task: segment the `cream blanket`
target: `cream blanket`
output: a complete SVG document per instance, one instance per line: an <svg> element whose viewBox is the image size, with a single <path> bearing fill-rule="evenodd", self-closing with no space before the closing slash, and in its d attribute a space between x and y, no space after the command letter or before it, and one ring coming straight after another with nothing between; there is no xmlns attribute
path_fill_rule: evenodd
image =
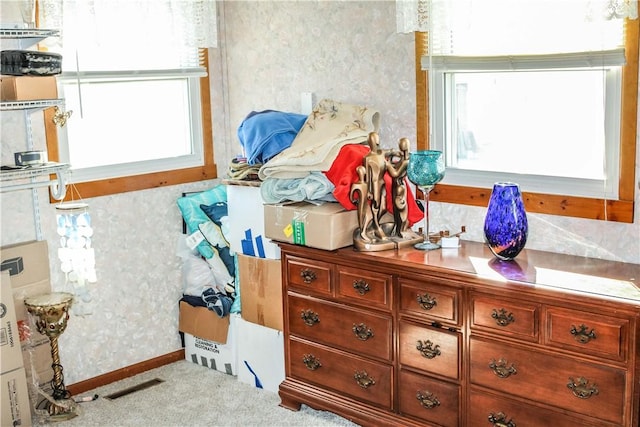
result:
<svg viewBox="0 0 640 427"><path fill-rule="evenodd" d="M282 178L286 179L303 178L313 171L327 171L337 157L342 146L349 144L365 144L370 132L379 132L379 112L363 106L345 104L328 99L324 99L318 103L293 141L291 146L281 152L262 166L259 171L259 176L262 181L268 178Z"/></svg>

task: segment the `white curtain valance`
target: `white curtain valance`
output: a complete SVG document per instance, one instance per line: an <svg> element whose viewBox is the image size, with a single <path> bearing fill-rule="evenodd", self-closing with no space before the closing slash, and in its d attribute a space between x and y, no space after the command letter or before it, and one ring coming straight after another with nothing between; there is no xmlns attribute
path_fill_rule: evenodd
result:
<svg viewBox="0 0 640 427"><path fill-rule="evenodd" d="M621 16L637 15L637 1L611 0L454 0L400 0L399 4L404 10L401 15L405 17L410 3L418 7L411 21L428 34L427 50L431 63L439 56L460 57L497 57L508 58L516 56L525 61L539 61L541 55L571 54L585 52L614 52L624 47L624 20ZM501 59L504 67L509 65Z"/></svg>
<svg viewBox="0 0 640 427"><path fill-rule="evenodd" d="M187 47L202 48L217 47L217 20L215 0L39 0L39 28L61 29L60 44L68 48L72 45L76 48L121 42L142 47L152 45L179 45Z"/></svg>
<svg viewBox="0 0 640 427"><path fill-rule="evenodd" d="M447 8L470 11L474 9L482 10L482 3L499 3L501 0L396 0L396 11L397 33L407 33L416 31L425 32L430 31L430 16L435 16L434 21L438 19L434 3L447 3ZM544 7L547 11L547 17L558 16L559 12L558 5L563 2L576 11L584 11L584 17L588 20L606 20L627 18L632 19L638 19L638 0L583 0L579 1L573 0L566 1L560 0L553 1L535 0L539 3L546 3ZM515 5L519 9L523 2L510 0L511 5ZM539 28L544 31L544 24ZM502 14L501 18L506 19Z"/></svg>
<svg viewBox="0 0 640 427"><path fill-rule="evenodd" d="M428 31L428 18L429 0L396 0L396 17L397 33L424 32Z"/></svg>

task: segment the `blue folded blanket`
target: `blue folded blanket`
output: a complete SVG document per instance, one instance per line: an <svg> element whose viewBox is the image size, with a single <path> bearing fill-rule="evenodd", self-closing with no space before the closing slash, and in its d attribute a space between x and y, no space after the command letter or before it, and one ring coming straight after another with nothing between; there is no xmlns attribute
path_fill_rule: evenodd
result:
<svg viewBox="0 0 640 427"><path fill-rule="evenodd" d="M279 178L268 178L262 182L260 189L262 198L265 203L272 204L287 201L319 200L332 201L336 200L333 194L334 186L322 172L312 172L304 178L281 179Z"/></svg>
<svg viewBox="0 0 640 427"><path fill-rule="evenodd" d="M237 133L240 142L244 149L244 153L247 159L248 165L262 164L290 146L307 119L306 115L269 110L258 112L251 112L243 121L239 127Z"/></svg>

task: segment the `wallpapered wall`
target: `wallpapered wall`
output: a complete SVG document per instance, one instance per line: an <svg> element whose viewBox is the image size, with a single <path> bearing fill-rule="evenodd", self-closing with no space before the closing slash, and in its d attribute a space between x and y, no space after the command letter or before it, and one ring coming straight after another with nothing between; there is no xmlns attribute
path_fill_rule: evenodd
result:
<svg viewBox="0 0 640 427"><path fill-rule="evenodd" d="M232 156L241 150L235 133L243 118L252 110L273 109L300 112L300 92L314 92L316 101L324 98L369 106L381 112L381 142L386 147L395 147L400 137L408 137L415 144L415 120L413 35L395 34L395 6L393 1L309 1L291 2L219 2L220 47L211 51L215 150L221 176ZM191 184L88 199L95 230L93 242L96 249L98 282L90 287L91 300L86 306L92 314L71 317L67 331L60 337L60 350L67 385L174 351L180 347L177 331L178 306L181 290L180 260L174 252L181 229L181 219L174 201L184 192L211 188L216 180ZM640 222L637 212L635 224L621 224L530 214L530 236L527 248L599 257L640 264ZM35 239L31 191L4 193L1 199L1 245ZM480 241L485 209L433 203L431 207L432 228L458 230L462 224L467 227L466 239ZM40 189L38 193L42 231L49 244L52 285L55 290L64 289L64 279L57 269L55 210L48 202L46 190ZM2 163L10 162L14 151L23 150L24 132L22 113L2 113ZM44 146L42 127L38 115L33 115L36 149Z"/></svg>

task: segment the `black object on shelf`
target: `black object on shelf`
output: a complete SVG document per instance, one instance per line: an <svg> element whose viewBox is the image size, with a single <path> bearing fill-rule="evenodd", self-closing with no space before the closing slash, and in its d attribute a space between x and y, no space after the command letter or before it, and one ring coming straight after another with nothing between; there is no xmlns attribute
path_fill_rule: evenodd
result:
<svg viewBox="0 0 640 427"><path fill-rule="evenodd" d="M25 76L46 76L61 74L62 55L56 53L25 50L2 50L0 55L1 71L2 75Z"/></svg>

